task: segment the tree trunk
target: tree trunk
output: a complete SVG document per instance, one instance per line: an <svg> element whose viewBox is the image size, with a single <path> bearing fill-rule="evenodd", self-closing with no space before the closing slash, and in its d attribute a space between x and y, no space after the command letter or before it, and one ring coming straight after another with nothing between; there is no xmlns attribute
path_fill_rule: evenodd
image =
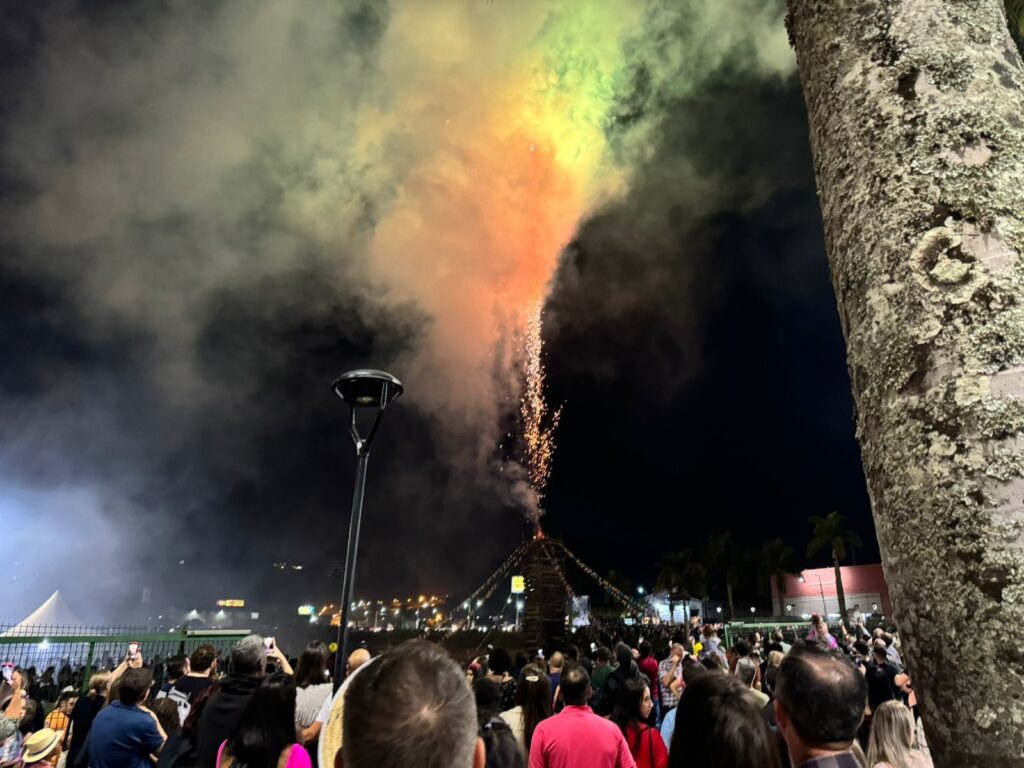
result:
<svg viewBox="0 0 1024 768"><path fill-rule="evenodd" d="M836 582L837 596L838 603L841 620L845 622L847 610L844 590L842 582L840 563L839 558L833 549L833 556ZM827 616L824 617L827 623Z"/></svg>
<svg viewBox="0 0 1024 768"><path fill-rule="evenodd" d="M735 615L733 595L733 587L731 581L727 581L727 596L729 608L729 617L730 621L735 620Z"/></svg>
<svg viewBox="0 0 1024 768"><path fill-rule="evenodd" d="M932 752L937 766L1024 766L1024 657L1017 631L1024 623L1024 263L1024 72L998 0L790 0L788 24L805 93L831 273L846 342L863 460L889 589Z"/></svg>
<svg viewBox="0 0 1024 768"><path fill-rule="evenodd" d="M778 615L785 616L785 601L782 589L784 582L779 573L772 573L772 579L779 602L778 607ZM776 615L776 607L774 604L774 596L771 603L773 603L772 608L773 615Z"/></svg>

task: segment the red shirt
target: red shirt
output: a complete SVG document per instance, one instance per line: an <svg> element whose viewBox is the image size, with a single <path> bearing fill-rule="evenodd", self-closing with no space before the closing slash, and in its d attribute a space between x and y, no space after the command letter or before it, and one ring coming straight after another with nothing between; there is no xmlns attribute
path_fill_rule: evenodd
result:
<svg viewBox="0 0 1024 768"><path fill-rule="evenodd" d="M627 727L626 740L631 753L635 759L638 768L668 768L668 752L659 731L642 723L638 728L636 723L630 722Z"/></svg>
<svg viewBox="0 0 1024 768"><path fill-rule="evenodd" d="M660 693L659 680L659 673L658 662L651 656L638 660L637 664L640 672L647 676L650 681L650 690L652 698L656 699Z"/></svg>
<svg viewBox="0 0 1024 768"><path fill-rule="evenodd" d="M561 713L539 722L532 738L529 760L529 768L637 768L626 741L618 727L610 721L595 715L589 706L565 706Z"/></svg>

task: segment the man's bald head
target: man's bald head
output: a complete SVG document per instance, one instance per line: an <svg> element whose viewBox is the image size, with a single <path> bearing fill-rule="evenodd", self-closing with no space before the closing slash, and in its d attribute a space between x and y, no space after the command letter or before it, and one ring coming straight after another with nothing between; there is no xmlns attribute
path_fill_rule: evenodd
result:
<svg viewBox="0 0 1024 768"><path fill-rule="evenodd" d="M371 660L371 655L367 649L363 648L359 648L352 652L348 657L346 669L346 676L350 675L356 671L357 669Z"/></svg>

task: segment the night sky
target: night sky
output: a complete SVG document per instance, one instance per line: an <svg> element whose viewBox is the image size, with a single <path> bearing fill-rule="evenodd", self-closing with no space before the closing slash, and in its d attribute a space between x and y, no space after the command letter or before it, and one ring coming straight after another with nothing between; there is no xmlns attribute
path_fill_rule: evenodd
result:
<svg viewBox="0 0 1024 768"><path fill-rule="evenodd" d="M549 400L564 407L542 525L602 573L614 568L650 584L659 555L727 529L749 546L781 536L803 556L811 515L840 510L866 541L857 562L876 562L878 555L857 445L843 343L825 257L803 101L782 25L782 0L607 3L574 18L537 3L466 2L443 8L353 2L310 8L289 3L135 4L108 2L4 3L0 31L0 215L0 521L17 564L5 581L0 621L15 621L59 587L83 617L96 621L239 596L269 608L325 599L337 590L330 572L342 559L355 466L343 406L329 391L332 378L353 367L385 367L403 379L407 392L386 414L371 460L356 596L469 591L529 532L517 472L498 443L517 426L520 312L539 275L546 282L544 336ZM274 569L275 561L303 565L302 571Z"/></svg>

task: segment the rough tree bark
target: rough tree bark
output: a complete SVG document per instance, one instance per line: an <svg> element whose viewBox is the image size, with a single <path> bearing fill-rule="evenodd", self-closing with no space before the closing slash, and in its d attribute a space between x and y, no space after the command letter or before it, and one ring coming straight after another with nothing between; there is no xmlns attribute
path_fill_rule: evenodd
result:
<svg viewBox="0 0 1024 768"><path fill-rule="evenodd" d="M805 93L831 272L846 341L862 453L887 580L937 766L1024 766L1024 388L1024 69L998 0L790 0L788 24Z"/></svg>

